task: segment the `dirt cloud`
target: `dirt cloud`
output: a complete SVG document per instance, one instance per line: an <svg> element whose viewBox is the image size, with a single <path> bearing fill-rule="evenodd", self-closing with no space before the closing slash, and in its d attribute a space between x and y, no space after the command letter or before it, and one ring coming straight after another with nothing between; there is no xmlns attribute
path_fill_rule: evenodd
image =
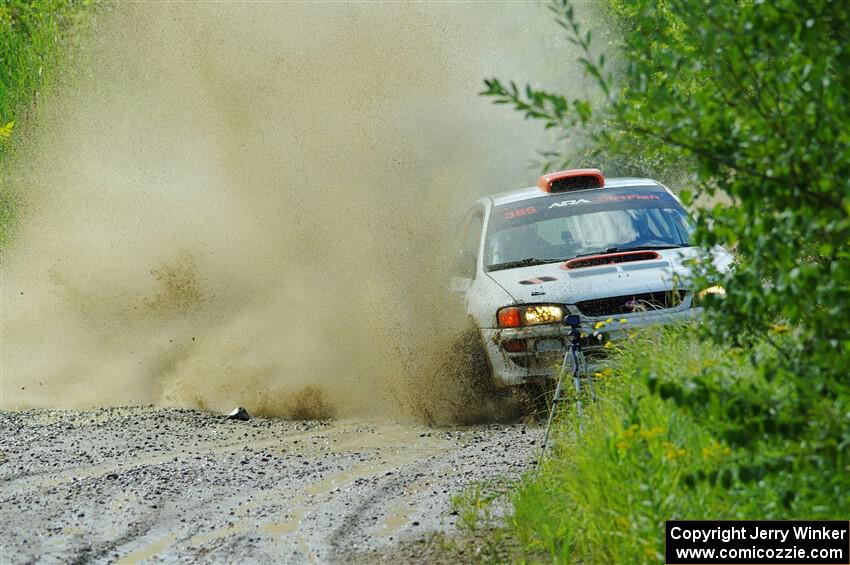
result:
<svg viewBox="0 0 850 565"><path fill-rule="evenodd" d="M444 345L455 319L444 295L454 226L473 197L532 182L527 159L543 144L538 126L476 97L483 76L547 76L543 61L565 52L544 7L525 4L164 4L140 3L99 11L92 39L54 95L47 97L8 171L11 187L24 201L22 216L2 259L2 408L78 407L146 403L224 410L242 404L254 412L287 416L404 416L406 398L416 394L418 369Z"/></svg>

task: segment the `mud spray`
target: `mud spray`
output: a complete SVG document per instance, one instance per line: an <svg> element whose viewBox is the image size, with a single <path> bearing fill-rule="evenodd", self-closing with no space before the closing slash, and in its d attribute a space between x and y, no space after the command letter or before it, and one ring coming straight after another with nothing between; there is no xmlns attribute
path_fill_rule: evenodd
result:
<svg viewBox="0 0 850 565"><path fill-rule="evenodd" d="M467 403L458 384L430 369L462 321L445 297L457 221L476 196L533 183L527 160L545 143L535 125L476 96L483 77L558 77L549 87L569 79L569 72L544 66L567 56L559 33L544 6L524 4L289 4L249 3L188 5L142 3L99 11L91 42L54 95L47 98L8 172L12 189L25 200L21 218L2 259L2 409L42 406L75 408L144 403L222 410L245 404L254 413L289 417L418 416L424 402L432 420L444 408Z"/></svg>

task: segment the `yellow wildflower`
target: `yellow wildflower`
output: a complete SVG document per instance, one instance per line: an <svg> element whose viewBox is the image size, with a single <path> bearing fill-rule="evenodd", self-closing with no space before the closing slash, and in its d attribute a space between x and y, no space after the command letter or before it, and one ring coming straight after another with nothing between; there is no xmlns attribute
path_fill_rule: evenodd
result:
<svg viewBox="0 0 850 565"><path fill-rule="evenodd" d="M680 448L673 444L668 443L670 442L665 442L668 446L664 456L666 460L671 461L681 457L685 456L687 452L684 448Z"/></svg>
<svg viewBox="0 0 850 565"><path fill-rule="evenodd" d="M723 457L731 454L731 450L729 447L713 441L710 445L702 448L701 452L704 459L709 460Z"/></svg>
<svg viewBox="0 0 850 565"><path fill-rule="evenodd" d="M0 126L0 139L7 139L11 137L15 122L11 121L5 125Z"/></svg>
<svg viewBox="0 0 850 565"><path fill-rule="evenodd" d="M789 332L791 329L790 325L786 324L774 324L770 326L773 333L780 334Z"/></svg>
<svg viewBox="0 0 850 565"><path fill-rule="evenodd" d="M654 427L648 430L644 430L640 431L640 436L645 439L652 439L652 438L662 434L667 430L661 427Z"/></svg>
<svg viewBox="0 0 850 565"><path fill-rule="evenodd" d="M622 318L618 321L622 324L624 324L628 322L628 320L624 318Z"/></svg>

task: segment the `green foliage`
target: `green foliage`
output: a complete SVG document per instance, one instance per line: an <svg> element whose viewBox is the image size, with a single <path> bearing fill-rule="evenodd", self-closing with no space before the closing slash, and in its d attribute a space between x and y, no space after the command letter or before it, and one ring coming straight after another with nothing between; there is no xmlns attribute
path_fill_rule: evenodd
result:
<svg viewBox="0 0 850 565"><path fill-rule="evenodd" d="M684 478L706 470L713 459L730 458L731 450L719 443L689 415L669 409L669 402L649 393L645 382L634 369L645 366L644 352L651 352L653 367L662 372L669 368L686 366L698 370L707 364L738 363L724 357L719 351L705 350L685 333L674 335L669 332L651 334L636 340L637 347L621 348L615 373L605 379L612 381L590 413L583 434L577 434L573 425L563 424L554 453L537 475L531 475L515 495L514 512L509 527L521 541L525 558L536 560L544 557L555 562L630 563L657 562L663 559L664 521L670 519L731 518L724 488L702 481L695 490L686 486Z"/></svg>
<svg viewBox="0 0 850 565"><path fill-rule="evenodd" d="M12 144L17 130L15 123L23 121L39 97L56 62L61 37L82 13L82 8L88 4L87 0L5 0L0 3L0 245L5 241L9 225L14 215L14 201L5 188L2 176L2 163Z"/></svg>
<svg viewBox="0 0 850 565"><path fill-rule="evenodd" d="M473 486L459 494L452 497L452 507L454 512L458 515L459 525L464 528L476 530L482 522L488 523L492 521L491 506L494 499L494 495L486 493L484 485L476 482Z"/></svg>
<svg viewBox="0 0 850 565"><path fill-rule="evenodd" d="M28 106L41 87L55 60L55 49L62 31L75 18L84 2L80 0L6 0L0 4L0 127L14 121L14 116Z"/></svg>
<svg viewBox="0 0 850 565"><path fill-rule="evenodd" d="M726 445L746 451L748 464L734 467L730 480L776 489L783 494L752 516L837 516L847 512L847 452L850 445L850 333L845 315L850 293L850 4L825 0L728 2L684 0L609 0L609 11L622 35L619 51L623 70L618 74L608 72L605 59L593 50L590 34L583 31L568 0L552 3L560 23L583 54L581 61L605 96L605 104L589 115L574 110L577 103L550 93L506 86L497 80L487 80L485 94L544 121L548 127L571 129L584 122L596 123L595 138L600 151L626 162L642 157L652 164L678 164L693 181L680 193L687 202L698 196L726 195L728 200L698 214L696 242L707 250L718 244L735 243L740 261L730 273L719 273L705 260L695 265L694 289L718 283L726 288L727 297L709 296L702 334L746 361L734 372L691 373L676 365L648 380L648 390L675 413L695 417ZM688 475L696 485L709 483L713 473Z"/></svg>
<svg viewBox="0 0 850 565"><path fill-rule="evenodd" d="M674 519L814 519L847 515L850 510L850 474L835 476L836 482L825 486L806 456L807 444L792 446L779 441L753 442L727 433L733 429L729 412L746 411L755 398L766 397L780 404L788 388L777 381L768 381L750 361L751 354L770 354L774 347L764 342L745 348L701 341L694 326L650 330L636 335L613 352L612 371L606 371L600 400L590 407L582 434L578 434L572 414L560 421L554 450L539 472L529 474L513 495L513 513L496 539L518 541L510 558L515 561L570 563L657 563L664 558L664 521ZM760 468L774 461L779 452L791 465L778 471ZM734 389L741 394L727 396L701 393L695 382L712 391ZM464 508L485 515L480 499ZM699 411L691 409L697 396L706 407Z"/></svg>

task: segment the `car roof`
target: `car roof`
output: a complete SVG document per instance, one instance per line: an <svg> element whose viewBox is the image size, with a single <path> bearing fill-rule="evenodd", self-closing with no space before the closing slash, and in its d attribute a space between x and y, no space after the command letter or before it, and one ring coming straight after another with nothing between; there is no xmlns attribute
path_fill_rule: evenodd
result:
<svg viewBox="0 0 850 565"><path fill-rule="evenodd" d="M540 189L539 187L535 186L493 194L482 200L491 200L493 205L497 206L534 198L545 197L554 195ZM599 190L610 188L619 188L638 187L664 191L665 187L660 183L651 179L641 178L624 177L620 178L606 178L603 189L594 188L585 190ZM575 194L584 192L584 190L574 190L562 194Z"/></svg>

